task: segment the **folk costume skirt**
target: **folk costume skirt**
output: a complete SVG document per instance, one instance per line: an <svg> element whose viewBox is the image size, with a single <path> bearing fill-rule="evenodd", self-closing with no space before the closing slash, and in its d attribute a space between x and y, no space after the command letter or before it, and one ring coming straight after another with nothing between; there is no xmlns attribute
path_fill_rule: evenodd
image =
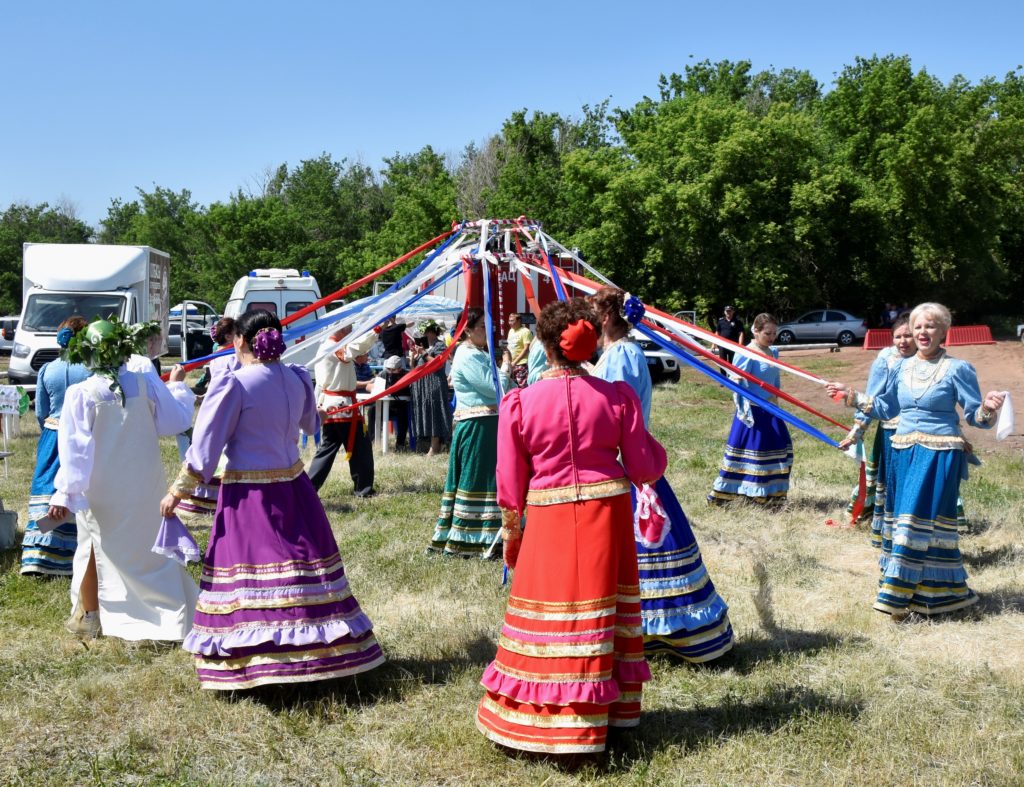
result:
<svg viewBox="0 0 1024 787"><path fill-rule="evenodd" d="M877 454L876 464L875 493L870 539L871 546L882 549L882 536L886 499L887 495L895 491L896 477L889 478L889 469L892 459L892 450L891 441L896 429L884 429L879 425L872 451L873 456Z"/></svg>
<svg viewBox="0 0 1024 787"><path fill-rule="evenodd" d="M459 420L455 426L449 457L448 470L437 523L428 551L466 557L483 556L498 536L501 525L501 511L497 503L496 467L497 461L497 414Z"/></svg>
<svg viewBox="0 0 1024 787"><path fill-rule="evenodd" d="M342 677L367 671L383 663L384 656L374 636L371 623L352 594L328 519L307 475L303 472L288 482L223 483L201 575L200 592L191 631L184 642L184 648L195 655L195 665L202 688L226 690L251 688L267 684L307 682Z"/></svg>
<svg viewBox="0 0 1024 787"><path fill-rule="evenodd" d="M667 516L665 540L659 547L648 547L637 541L642 625L645 651L649 654L663 652L692 663L710 662L732 649L734 636L728 614L728 607L717 592L702 559L700 550L687 518L667 480L663 477L653 485Z"/></svg>
<svg viewBox="0 0 1024 787"><path fill-rule="evenodd" d="M28 512L28 521L22 543L21 574L35 574L71 577L74 555L77 545L77 529L74 513L69 513L67 520L48 533L42 533L36 522L47 517L50 499L55 490L54 479L59 468L56 421L49 419L41 432L37 447L36 465L31 485Z"/></svg>
<svg viewBox="0 0 1024 787"><path fill-rule="evenodd" d="M887 477L887 488L892 491L896 479L894 492L887 493L882 531L879 589L874 608L882 612L900 614L911 611L926 615L934 615L964 608L977 602L978 597L967 585L967 576L959 546L957 527L957 502L966 459L962 450L934 450L918 444L892 450Z"/></svg>
<svg viewBox="0 0 1024 787"><path fill-rule="evenodd" d="M884 430L880 424L875 431L870 450L866 452L865 461L865 494L863 506L857 521L867 520L873 522L877 499L883 436ZM856 502L860 494L860 486L859 482L852 488L849 502L846 509L847 514L852 515L856 506Z"/></svg>
<svg viewBox="0 0 1024 787"><path fill-rule="evenodd" d="M725 504L737 499L744 499L762 505L782 504L788 495L790 473L793 461L792 443L786 423L759 407L751 406L753 425L748 427L740 418L734 416L719 474L707 499L710 504Z"/></svg>
<svg viewBox="0 0 1024 787"><path fill-rule="evenodd" d="M629 494L612 497L545 506L528 506L526 528L514 575L497 654L480 681L486 690L477 712L477 726L488 739L507 747L534 752L559 753L599 752L605 748L608 726L631 727L639 724L642 684L651 677L643 651L636 555Z"/></svg>

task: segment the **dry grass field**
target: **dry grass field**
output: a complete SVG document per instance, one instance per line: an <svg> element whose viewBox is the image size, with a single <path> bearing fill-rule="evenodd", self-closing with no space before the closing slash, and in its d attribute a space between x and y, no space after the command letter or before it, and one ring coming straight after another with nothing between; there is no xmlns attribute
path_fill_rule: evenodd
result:
<svg viewBox="0 0 1024 787"><path fill-rule="evenodd" d="M41 581L18 576L18 550L0 553L0 784L269 784L736 784L1020 784L1024 778L1024 474L1019 440L978 442L984 463L962 489L973 532L961 542L972 584L983 601L955 620L897 625L871 609L877 560L864 531L825 527L826 518L841 519L856 467L838 453L798 433L790 502L785 510L768 513L744 506L709 510L702 501L714 477L731 417L731 401L720 388L687 372L680 384L655 390L653 430L670 451L670 479L692 521L712 577L730 607L738 642L723 664L703 668L657 659L645 694L642 727L617 737L606 756L571 767L544 759L506 756L477 733L473 720L482 670L493 655L506 595L499 564L428 558L425 554L446 470L443 462L416 455L378 457L376 499L351 498L346 468L340 463L322 493L356 594L375 624L389 663L357 679L233 696L199 691L188 655L178 649L128 644L108 638L82 645L64 632L68 580ZM24 518L38 428L26 417L0 496ZM801 356L797 363L827 375L860 382L869 353ZM1004 367L1018 383L1024 349L1007 343L983 371L983 381L998 385ZM815 403L835 416L843 412L816 392ZM169 471L176 462L172 440L163 445Z"/></svg>

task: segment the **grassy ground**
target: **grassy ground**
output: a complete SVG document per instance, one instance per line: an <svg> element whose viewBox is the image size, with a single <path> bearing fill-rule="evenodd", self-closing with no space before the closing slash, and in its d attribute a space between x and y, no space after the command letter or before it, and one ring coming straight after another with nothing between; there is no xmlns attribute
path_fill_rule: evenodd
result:
<svg viewBox="0 0 1024 787"><path fill-rule="evenodd" d="M340 465L322 492L355 592L372 619L390 662L360 678L246 697L199 691L187 653L104 639L83 646L60 627L68 613L67 580L39 581L18 576L18 551L0 552L0 784L376 784L380 783L623 784L1019 783L1024 769L1024 547L1024 468L1019 454L990 452L963 491L975 532L962 542L972 583L983 599L973 612L956 620L897 626L872 609L876 559L863 531L825 528L825 518L840 519L856 469L836 452L798 435L790 506L781 512L706 509L702 500L717 471L732 405L718 388L684 374L682 384L656 389L653 429L670 451L670 479L691 519L713 579L729 605L737 636L736 652L720 666L701 669L658 659L646 691L641 729L618 737L605 758L572 769L544 760L509 757L488 743L473 727L481 672L494 653L505 600L499 564L428 559L425 554L443 481L444 463L419 456L378 456L378 498L365 501L351 498L346 469ZM23 519L37 431L27 418L1 496ZM825 356L804 365L841 376L844 361ZM174 465L174 445L164 444L168 469Z"/></svg>

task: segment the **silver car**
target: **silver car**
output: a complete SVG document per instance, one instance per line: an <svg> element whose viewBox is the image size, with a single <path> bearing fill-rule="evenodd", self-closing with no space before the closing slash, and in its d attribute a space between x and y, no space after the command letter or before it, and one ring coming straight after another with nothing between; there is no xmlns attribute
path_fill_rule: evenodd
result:
<svg viewBox="0 0 1024 787"><path fill-rule="evenodd" d="M798 343L834 342L841 346L849 346L865 337L867 330L866 321L847 312L834 309L821 309L808 312L795 320L779 325L776 343L782 345Z"/></svg>

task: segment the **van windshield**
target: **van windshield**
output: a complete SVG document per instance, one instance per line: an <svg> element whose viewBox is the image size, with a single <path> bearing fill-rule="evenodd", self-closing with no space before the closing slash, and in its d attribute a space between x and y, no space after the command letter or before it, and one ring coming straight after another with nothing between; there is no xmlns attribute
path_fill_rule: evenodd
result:
<svg viewBox="0 0 1024 787"><path fill-rule="evenodd" d="M79 315L90 321L107 318L112 315L122 319L126 318L124 312L127 301L126 296L111 294L66 293L37 293L29 295L21 328L22 330L40 333L56 333L61 322L72 315Z"/></svg>

